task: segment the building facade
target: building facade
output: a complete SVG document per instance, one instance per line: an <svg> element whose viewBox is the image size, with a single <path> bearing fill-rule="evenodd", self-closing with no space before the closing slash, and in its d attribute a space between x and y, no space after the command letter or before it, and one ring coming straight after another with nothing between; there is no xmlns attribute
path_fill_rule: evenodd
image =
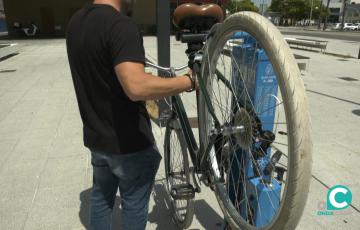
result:
<svg viewBox="0 0 360 230"><path fill-rule="evenodd" d="M23 33L19 29L17 25L24 27L28 27L33 23L39 28L38 32L38 36L64 36L68 22L73 14L85 4L93 0L34 0L30 1L16 0L4 0L4 5L5 13L7 17L7 24L9 35L12 37L17 37L22 36ZM156 0L137 0L134 12L134 18L143 33L154 33L156 30ZM172 12L178 4L191 2L200 4L205 3L217 3L221 4L224 0L170 0ZM167 21L172 19L163 19Z"/></svg>
<svg viewBox="0 0 360 230"><path fill-rule="evenodd" d="M64 36L67 24L74 13L79 9L92 0L64 0L60 1L56 0L34 0L30 1L16 0L4 0L4 7L7 18L7 25L10 36L14 37L21 36L21 31L13 25L19 24L23 27L26 27L33 23L39 28L39 36ZM141 0L137 0L138 3L135 10L134 17L140 28L147 29L155 25L155 1Z"/></svg>
<svg viewBox="0 0 360 230"><path fill-rule="evenodd" d="M354 23L360 23L360 3L358 4L350 4L346 6L345 17L345 22Z"/></svg>
<svg viewBox="0 0 360 230"><path fill-rule="evenodd" d="M359 10L360 0L347 0L346 2L345 17L345 22L360 22L360 14ZM329 7L330 13L328 21L332 23L336 23L341 21L342 13L344 9L343 8L343 0L331 0L330 3ZM326 2L326 0L323 1Z"/></svg>

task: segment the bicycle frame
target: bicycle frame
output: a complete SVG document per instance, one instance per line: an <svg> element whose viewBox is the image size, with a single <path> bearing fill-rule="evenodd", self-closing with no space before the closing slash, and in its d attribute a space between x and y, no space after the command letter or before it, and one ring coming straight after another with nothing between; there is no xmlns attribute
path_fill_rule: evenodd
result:
<svg viewBox="0 0 360 230"><path fill-rule="evenodd" d="M200 150L200 149L195 139L195 137L190 125L190 123L185 109L182 100L179 95L177 95L171 97L171 102L172 110L179 120L181 126L184 133L185 141L186 141L190 156L194 166L195 166L195 170L197 173L199 168L198 161L198 157Z"/></svg>
<svg viewBox="0 0 360 230"><path fill-rule="evenodd" d="M174 114L179 119L180 125L184 133L184 136L187 146L191 160L195 168L195 173L203 173L204 168L203 163L206 158L210 152L213 145L216 139L220 134L215 134L210 136L209 141L204 149L201 148L202 144L200 139L200 149L197 143L188 118L184 105L180 96L176 95L170 97L171 101L171 109L173 113L170 119L174 118ZM196 91L197 105L198 105L199 101L199 96L200 92L203 94L208 110L210 114L213 118L215 122L215 128L219 130L220 128L220 124L215 114L214 109L210 101L210 97L206 89L200 69L200 62L195 62L193 66L193 72L197 75L199 82L199 90ZM183 69L187 67L173 68L167 68L163 67L147 62L148 66L165 71L170 72L170 77L175 77L175 72ZM227 80L220 77L220 80L227 81ZM199 105L197 108L199 115ZM199 117L198 120L199 123Z"/></svg>
<svg viewBox="0 0 360 230"><path fill-rule="evenodd" d="M165 172L168 197L171 203L174 218L181 227L190 227L193 216L195 193L199 193L201 182L215 192L220 206L229 225L235 229L260 229L264 228L275 229L284 226L295 226L299 220L298 212L289 203L296 204L302 212L311 175L311 151L310 124L301 80L290 51L277 29L259 15L247 11L227 18L221 28L213 26L209 33L200 34L195 22L193 30L180 30L175 39L187 44L188 66L197 77L199 89L195 92L199 127L199 142L195 137L182 98L178 95L169 98L170 113L166 113L167 125L164 144ZM176 76L174 68L168 68L172 78ZM299 130L293 124L305 123ZM302 153L303 158L292 157ZM299 93L294 92L295 87L300 89ZM280 161L282 154L287 158ZM177 203L179 199L187 202ZM193 165L189 163L189 154ZM295 214L288 217L286 213ZM276 140L277 134L282 135ZM295 110L293 106L301 109Z"/></svg>

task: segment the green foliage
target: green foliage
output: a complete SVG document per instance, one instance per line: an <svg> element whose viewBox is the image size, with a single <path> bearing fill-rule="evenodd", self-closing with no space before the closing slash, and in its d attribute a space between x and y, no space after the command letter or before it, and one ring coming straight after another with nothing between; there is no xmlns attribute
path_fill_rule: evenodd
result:
<svg viewBox="0 0 360 230"><path fill-rule="evenodd" d="M310 17L311 7L312 4L312 19L318 19L320 14L320 10L322 12L321 16L324 17L329 12L326 12L326 5L325 7L326 2L325 0L323 1L323 5L321 5L321 0L273 0L271 5L269 8L272 12L276 12L280 13L281 17L289 19L296 20L306 19Z"/></svg>
<svg viewBox="0 0 360 230"><path fill-rule="evenodd" d="M224 8L228 10L231 14L240 11L248 11L259 12L259 9L254 4L251 0L237 0L239 1L233 0L229 0L224 6Z"/></svg>

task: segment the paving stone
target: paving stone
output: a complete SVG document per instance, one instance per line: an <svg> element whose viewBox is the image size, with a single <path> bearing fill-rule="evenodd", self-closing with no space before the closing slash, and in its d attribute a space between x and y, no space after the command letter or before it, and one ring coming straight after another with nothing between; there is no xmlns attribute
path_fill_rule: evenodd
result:
<svg viewBox="0 0 360 230"><path fill-rule="evenodd" d="M0 173L2 168L2 167L4 163L5 163L8 158L8 157L12 152L18 140L17 139L13 139L7 140L9 139L3 139L1 140L0 141L1 152L0 163Z"/></svg>
<svg viewBox="0 0 360 230"><path fill-rule="evenodd" d="M70 157L60 158L52 158L48 160L44 170L41 176L40 188L55 187L61 185L66 185L71 186L79 184L84 184L85 172L87 161L87 159L85 155L81 156ZM61 156L61 152L58 152L59 156Z"/></svg>
<svg viewBox="0 0 360 230"><path fill-rule="evenodd" d="M32 230L32 229L36 230L41 229L41 230L56 229L64 229L81 228L82 226L81 222L79 218L79 207L64 208L56 207L55 209L45 208L41 206L35 206L29 216L26 222L24 229L27 230Z"/></svg>
<svg viewBox="0 0 360 230"><path fill-rule="evenodd" d="M25 222L28 216L28 212L14 212L6 210L2 208L1 207L0 214L0 225L1 229L12 230L22 230L25 224Z"/></svg>
<svg viewBox="0 0 360 230"><path fill-rule="evenodd" d="M32 202L34 198L39 181L39 176L30 174L31 172L30 170L27 174L5 175L1 175L0 180L0 188L1 186L0 195L0 202L1 210L7 210L11 212L29 211L32 205Z"/></svg>
<svg viewBox="0 0 360 230"><path fill-rule="evenodd" d="M92 171L89 152L82 144L82 126L67 60L64 39L28 40L19 41L21 49L20 54L0 63L0 69L18 69L9 75L0 75L0 229L86 229L88 225L89 194L92 183ZM359 209L360 203L356 197L360 197L358 163L360 159L360 151L356 148L360 134L360 119L351 112L359 108L360 98L359 90L360 82L345 82L338 77L350 77L359 79L360 67L360 60L352 59L342 63L335 57L306 51L294 50L296 54L311 57L308 71L302 76L306 86L313 126L314 146L314 176L322 182L312 180L309 197L304 214L297 229L357 229L360 224L359 213L349 207L346 214L326 217L317 215L319 202L325 201L327 189L321 183L328 185L341 184L349 186L353 193L353 204ZM164 191L164 165L162 161L156 178L157 182L152 193L149 210L150 214L147 229L175 229ZM202 194L196 194L196 206L194 219L191 229L221 229L222 214L213 193L210 189L203 187ZM171 65L180 66L187 62L184 52L186 45L180 44L172 36L171 41L172 55ZM185 93L181 95L190 118L196 116L196 105L193 94ZM156 62L156 37L145 37L144 42L147 53ZM153 129L159 150L163 155L163 141L165 130L153 124ZM341 51L341 42L331 41L329 50ZM117 208L114 215L119 216L121 210ZM344 48L347 53L350 48L348 43ZM118 226L120 220L117 218L114 226ZM193 130L197 138L197 130Z"/></svg>

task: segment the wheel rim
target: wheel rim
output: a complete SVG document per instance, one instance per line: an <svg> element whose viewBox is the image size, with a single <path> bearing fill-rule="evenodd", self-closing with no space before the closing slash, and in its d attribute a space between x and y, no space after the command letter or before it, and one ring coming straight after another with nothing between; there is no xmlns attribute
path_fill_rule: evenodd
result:
<svg viewBox="0 0 360 230"><path fill-rule="evenodd" d="M209 160L213 170L219 178L215 178L217 191L231 194L229 204L239 215L232 217L245 226L256 229L270 227L277 217L286 193L289 170L284 172L281 183L277 183L276 179L265 175L262 163L269 164L274 167L282 167L287 170L290 163L288 156L289 151L292 147L287 136L288 128L286 117L286 112L282 95L283 90L278 86L274 87L278 93L276 95L270 90L263 89L262 93L255 99L252 88L256 79L256 70L259 66L257 59L263 46L248 33L243 31L234 31L233 29L218 42L212 60L204 60L209 65L203 68L210 70L208 75L210 80L205 83L217 118L222 126L244 126L247 133L240 135L232 135L221 138L215 142L213 150ZM259 134L259 119L261 128L270 129L276 136L271 148L255 153L255 147L262 142L266 142ZM280 161L274 164L265 161L257 155L267 155L270 160L277 150L283 153ZM215 125L211 115L207 114L204 118L206 130L209 136ZM273 114L275 120L271 122L266 121L263 114ZM254 188L256 184L268 187L260 192ZM264 70L271 76L273 70L271 66ZM235 33L242 33L243 39L235 38ZM266 211L262 208L267 203L271 210ZM251 141L241 141L251 136ZM230 82L230 86L222 79L223 78ZM209 47L205 47L205 52L209 52ZM250 45L245 45L248 41ZM239 88L244 89L239 92ZM239 172L235 172L238 168Z"/></svg>

